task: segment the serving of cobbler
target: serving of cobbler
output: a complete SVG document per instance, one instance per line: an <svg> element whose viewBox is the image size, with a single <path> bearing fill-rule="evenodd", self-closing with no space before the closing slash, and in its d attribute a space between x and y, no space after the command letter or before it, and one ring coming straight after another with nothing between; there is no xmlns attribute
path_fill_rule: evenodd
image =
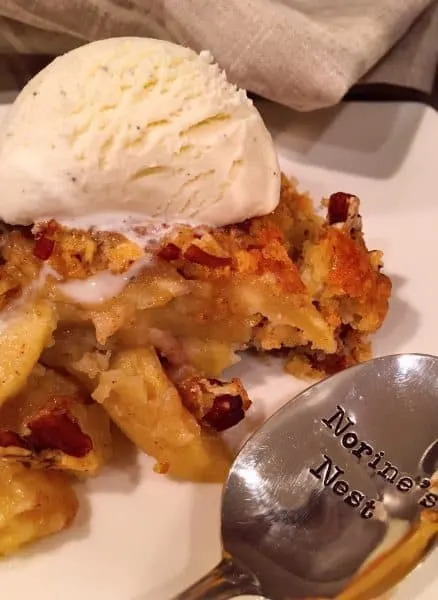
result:
<svg viewBox="0 0 438 600"><path fill-rule="evenodd" d="M226 370L246 350L281 353L286 371L301 377L322 377L371 357L369 336L379 329L387 312L392 283L382 272L382 252L366 249L357 196L338 192L325 201L326 218L318 216L308 196L298 192L294 184L283 176L280 203L272 214L221 228L172 227L143 248L121 234L92 230L66 229L53 220L36 228L10 227L2 234L0 284L2 315L11 322L0 333L2 348L0 400L0 503L8 504L8 527L0 532L0 553L7 554L24 543L65 527L74 517L78 505L64 473L94 475L111 458L112 430L116 426L145 453L156 459L155 471L188 480L221 481L226 475L231 459L219 433L239 423L251 409L250 397L239 379L227 380ZM125 278L119 293L97 303L76 297L70 286L102 275ZM18 499L27 496L26 506Z"/></svg>

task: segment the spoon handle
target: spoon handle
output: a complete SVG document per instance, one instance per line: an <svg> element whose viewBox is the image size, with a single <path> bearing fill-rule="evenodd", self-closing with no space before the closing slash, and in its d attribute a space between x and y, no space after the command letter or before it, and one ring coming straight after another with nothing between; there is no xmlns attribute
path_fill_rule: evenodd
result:
<svg viewBox="0 0 438 600"><path fill-rule="evenodd" d="M177 596L172 600L227 600L240 595L261 595L259 584L254 576L248 571L235 562L231 557L224 557L222 561L204 577L192 586Z"/></svg>

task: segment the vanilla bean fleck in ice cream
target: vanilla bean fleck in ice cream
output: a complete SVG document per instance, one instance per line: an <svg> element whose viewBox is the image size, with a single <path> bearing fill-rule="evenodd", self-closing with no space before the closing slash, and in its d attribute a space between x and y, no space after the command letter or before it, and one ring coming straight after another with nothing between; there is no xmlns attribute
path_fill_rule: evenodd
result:
<svg viewBox="0 0 438 600"><path fill-rule="evenodd" d="M24 89L14 104L0 134L0 218L9 223L28 225L54 217L61 223L99 226L100 222L122 223L126 219L141 223L148 221L197 225L222 226L271 212L279 202L280 174L272 139L257 110L244 92L229 83L208 52L197 54L191 50L165 41L139 38L119 38L99 41L79 48L57 59L34 78Z"/></svg>

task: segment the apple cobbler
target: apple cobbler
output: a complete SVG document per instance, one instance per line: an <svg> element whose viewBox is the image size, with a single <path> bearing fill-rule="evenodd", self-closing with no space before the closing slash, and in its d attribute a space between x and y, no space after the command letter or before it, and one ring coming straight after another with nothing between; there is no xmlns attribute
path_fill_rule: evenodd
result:
<svg viewBox="0 0 438 600"><path fill-rule="evenodd" d="M94 475L111 458L112 428L117 427L144 452L156 460L155 471L190 480L223 480L231 460L219 433L239 423L252 403L240 380L221 378L225 369L239 360L239 353L248 349L282 354L287 372L302 376L325 376L370 357L369 336L380 327L387 311L392 283L382 272L382 252L368 250L364 241L357 197L340 192L325 201L327 217L318 217L309 198L283 177L280 205L272 214L221 228L170 227L144 248L118 233L68 229L51 220L35 229L8 226L1 237L0 298L2 313L0 376L0 503L9 506L0 528L0 553L10 553L23 543L64 528L71 522L78 507L68 479L73 473ZM93 287L101 276L125 284L98 303L74 293L81 282Z"/></svg>

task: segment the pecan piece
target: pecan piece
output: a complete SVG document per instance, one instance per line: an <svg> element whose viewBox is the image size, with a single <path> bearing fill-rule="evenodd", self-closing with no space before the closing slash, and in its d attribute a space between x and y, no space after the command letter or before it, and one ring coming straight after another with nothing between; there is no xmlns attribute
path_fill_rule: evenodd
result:
<svg viewBox="0 0 438 600"><path fill-rule="evenodd" d="M172 243L168 243L159 250L158 256L164 260L168 261L177 260L180 256L181 252L180 248L176 245Z"/></svg>
<svg viewBox="0 0 438 600"><path fill-rule="evenodd" d="M229 266L233 263L230 257L226 257L214 255L210 254L199 246L195 244L191 244L184 252L184 258L189 261L200 265L205 266L212 268L217 268Z"/></svg>
<svg viewBox="0 0 438 600"><path fill-rule="evenodd" d="M9 447L28 448L25 442L19 435L14 432L5 430L7 431L0 431L0 447Z"/></svg>
<svg viewBox="0 0 438 600"><path fill-rule="evenodd" d="M51 239L44 236L40 236L42 237L37 238L34 246L33 253L35 257L39 259L44 261L49 259L53 252L55 244L55 241Z"/></svg>
<svg viewBox="0 0 438 600"><path fill-rule="evenodd" d="M313 369L321 371L327 375L332 375L344 370L349 366L347 360L346 356L343 354L330 354L320 358L312 355L309 357L309 361Z"/></svg>
<svg viewBox="0 0 438 600"><path fill-rule="evenodd" d="M92 442L89 436L83 432L78 424L74 421L64 412L47 412L40 415L27 424L31 433L26 440L38 451L50 449L55 450L59 450L71 456L79 458L86 456L92 449Z"/></svg>
<svg viewBox="0 0 438 600"><path fill-rule="evenodd" d="M338 192L331 195L329 199L328 206L328 223L331 225L338 223L346 222L348 217L349 199L353 195L342 192Z"/></svg>
<svg viewBox="0 0 438 600"><path fill-rule="evenodd" d="M223 431L235 425L243 419L251 403L245 390L238 379L234 379L229 382L222 382L216 379L193 375L185 377L182 369L182 376L178 376L177 372L169 373L181 396L184 405L196 418L201 425L215 431Z"/></svg>
<svg viewBox="0 0 438 600"><path fill-rule="evenodd" d="M201 424L210 428L218 432L224 431L234 426L244 419L245 413L242 397L240 396L233 396L229 394L225 394L216 397L213 401L213 406L201 420Z"/></svg>
<svg viewBox="0 0 438 600"><path fill-rule="evenodd" d="M327 203L328 207L327 221L329 225L339 226L344 233L354 240L359 242L365 248L362 232L362 219L359 212L360 202L356 196L340 192L331 195Z"/></svg>

